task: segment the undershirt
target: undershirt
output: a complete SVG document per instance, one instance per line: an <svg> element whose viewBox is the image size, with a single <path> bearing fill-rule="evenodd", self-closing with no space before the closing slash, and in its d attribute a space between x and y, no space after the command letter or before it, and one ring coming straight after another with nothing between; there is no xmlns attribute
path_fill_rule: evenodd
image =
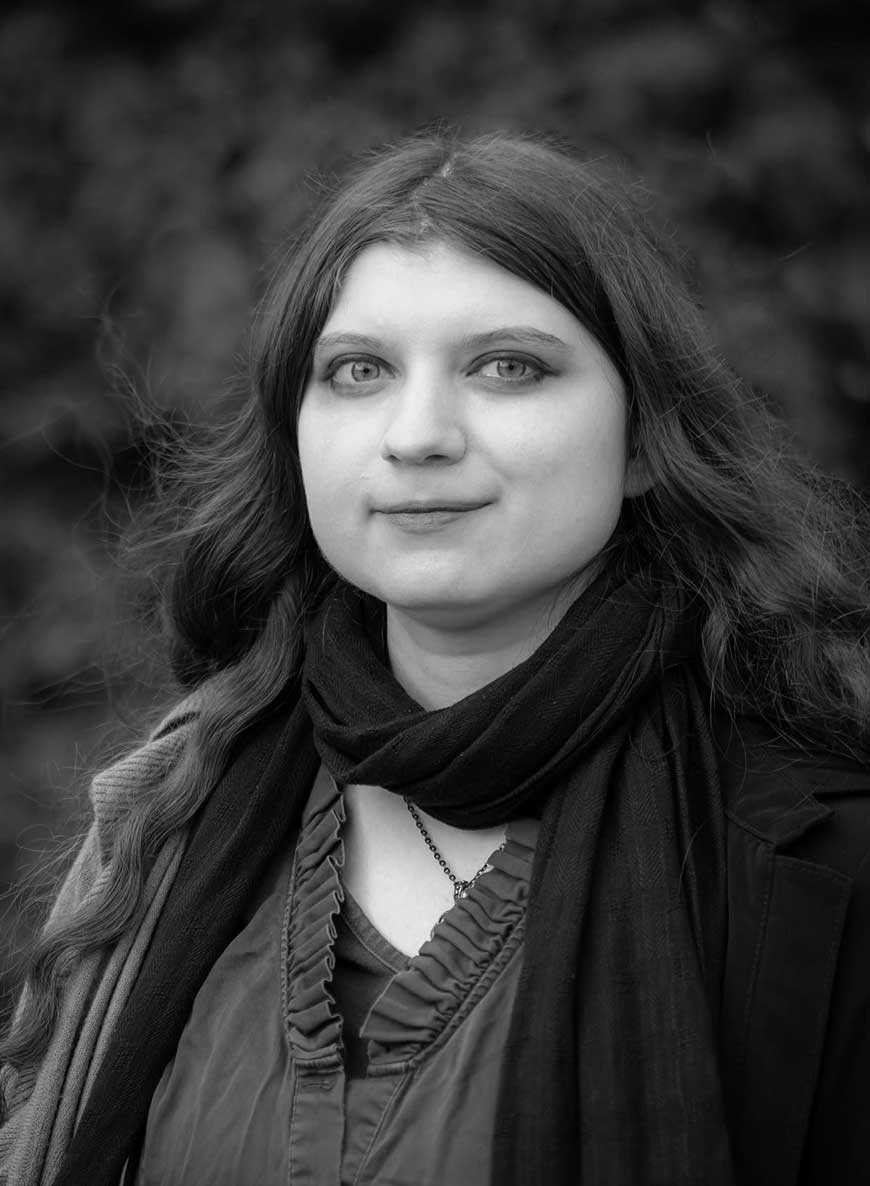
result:
<svg viewBox="0 0 870 1186"><path fill-rule="evenodd" d="M392 945L375 927L343 884L344 899L336 925L335 964L330 989L343 1023L342 1035L345 1053L345 1066L347 1077L358 1078L365 1075L367 1063L367 1042L359 1035L372 1006L395 974L406 968L410 962L407 956Z"/></svg>

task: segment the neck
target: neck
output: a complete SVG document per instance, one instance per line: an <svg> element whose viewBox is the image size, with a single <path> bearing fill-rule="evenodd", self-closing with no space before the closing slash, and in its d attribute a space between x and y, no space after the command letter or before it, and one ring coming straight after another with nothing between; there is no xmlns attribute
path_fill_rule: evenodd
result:
<svg viewBox="0 0 870 1186"><path fill-rule="evenodd" d="M391 669L398 682L422 707L432 710L449 706L484 687L527 659L543 642L559 622L577 594L576 589L542 609L540 605L517 610L508 618L459 626L439 620L432 621L391 606L387 607L387 644Z"/></svg>

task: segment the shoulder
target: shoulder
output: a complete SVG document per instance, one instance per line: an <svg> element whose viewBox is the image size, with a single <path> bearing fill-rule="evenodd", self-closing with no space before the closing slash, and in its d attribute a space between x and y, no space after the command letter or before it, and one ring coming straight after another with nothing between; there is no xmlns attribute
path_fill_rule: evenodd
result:
<svg viewBox="0 0 870 1186"><path fill-rule="evenodd" d="M193 693L174 706L151 732L143 743L94 776L90 790L95 838L100 852L104 859L110 851L112 834L118 822L139 800L145 788L153 788L177 763L184 751L201 708L201 693Z"/></svg>
<svg viewBox="0 0 870 1186"><path fill-rule="evenodd" d="M809 860L816 859L831 868L870 883L870 756L845 756L819 745L798 746L755 718L740 717L733 721L717 720L715 730L720 759L720 773L724 813L735 826L780 850Z"/></svg>
<svg viewBox="0 0 870 1186"><path fill-rule="evenodd" d="M49 928L74 913L97 888L111 857L114 832L118 823L143 794L171 769L183 752L199 709L197 697L187 697L170 711L142 744L94 776L90 790L93 817L89 829L81 842L57 892L47 922Z"/></svg>

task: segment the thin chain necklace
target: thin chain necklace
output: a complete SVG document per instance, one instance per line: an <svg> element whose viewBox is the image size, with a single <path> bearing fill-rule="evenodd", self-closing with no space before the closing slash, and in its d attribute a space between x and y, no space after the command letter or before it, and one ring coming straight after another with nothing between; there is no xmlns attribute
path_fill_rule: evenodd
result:
<svg viewBox="0 0 870 1186"><path fill-rule="evenodd" d="M432 839L417 811L408 800L404 799L405 804L425 842L443 871L453 885L454 901L458 902L461 898L489 866L488 860L469 880L462 880L455 875Z"/></svg>

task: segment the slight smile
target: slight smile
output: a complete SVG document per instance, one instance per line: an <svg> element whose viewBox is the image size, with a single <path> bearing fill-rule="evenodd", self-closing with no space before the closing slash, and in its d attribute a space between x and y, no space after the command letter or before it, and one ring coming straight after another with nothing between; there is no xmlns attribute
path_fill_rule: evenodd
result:
<svg viewBox="0 0 870 1186"><path fill-rule="evenodd" d="M383 515L395 526L404 531L415 533L424 533L440 529L461 520L470 513L489 505L485 502L418 502L414 501L376 508L376 513Z"/></svg>

